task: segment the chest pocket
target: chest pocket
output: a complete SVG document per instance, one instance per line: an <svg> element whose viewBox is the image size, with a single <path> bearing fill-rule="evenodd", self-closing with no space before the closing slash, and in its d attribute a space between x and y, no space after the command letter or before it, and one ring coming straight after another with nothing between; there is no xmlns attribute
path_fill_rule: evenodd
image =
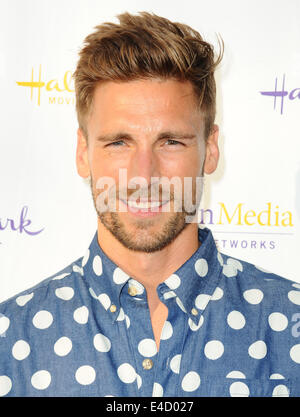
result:
<svg viewBox="0 0 300 417"><path fill-rule="evenodd" d="M183 394L185 395L197 397L197 396L210 397L287 397L291 396L295 397L300 396L300 379L295 379L291 380L287 379L242 379L218 377L213 378L211 377L202 377L200 385L196 391Z"/></svg>

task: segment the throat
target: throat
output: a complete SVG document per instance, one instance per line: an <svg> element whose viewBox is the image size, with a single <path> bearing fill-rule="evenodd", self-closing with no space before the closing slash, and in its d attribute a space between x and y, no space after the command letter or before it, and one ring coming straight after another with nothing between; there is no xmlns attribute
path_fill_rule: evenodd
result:
<svg viewBox="0 0 300 417"><path fill-rule="evenodd" d="M147 295L151 321L153 333L157 349L159 351L160 344L160 340L163 327L167 319L168 315L168 309L165 304L161 302L155 290L153 291L147 290Z"/></svg>

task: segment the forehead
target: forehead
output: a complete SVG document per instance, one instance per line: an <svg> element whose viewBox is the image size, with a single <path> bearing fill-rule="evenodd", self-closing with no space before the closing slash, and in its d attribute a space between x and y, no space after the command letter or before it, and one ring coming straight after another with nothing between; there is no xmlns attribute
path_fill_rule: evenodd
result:
<svg viewBox="0 0 300 417"><path fill-rule="evenodd" d="M166 80L150 79L121 82L115 82L111 81L99 83L95 88L89 123L91 127L97 127L94 125L101 125L103 129L111 123L141 123L145 124L166 123L175 123L199 124L200 111L198 109L196 97L192 85L189 81Z"/></svg>

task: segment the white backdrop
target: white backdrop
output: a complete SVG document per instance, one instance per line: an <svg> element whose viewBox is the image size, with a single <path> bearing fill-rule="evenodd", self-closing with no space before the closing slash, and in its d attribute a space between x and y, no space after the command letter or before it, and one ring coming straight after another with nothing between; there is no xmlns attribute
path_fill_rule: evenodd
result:
<svg viewBox="0 0 300 417"><path fill-rule="evenodd" d="M125 11L134 12L145 10L191 25L217 47L216 33L220 33L225 43L224 61L216 74L218 89L218 105L217 122L220 127L221 160L218 170L211 176L206 178L206 188L202 207L208 210L204 218L213 232L220 250L235 257L243 259L296 281L300 282L298 262L300 245L300 137L299 126L300 104L300 0L193 0L150 0L111 0L107 2L99 0L1 0L0 27L0 87L1 91L0 136L0 302L53 274L84 254L96 229L96 219L89 188L77 174L75 166L76 124L73 85L70 76L76 65L78 53L84 38L100 22L115 20L117 14Z"/></svg>

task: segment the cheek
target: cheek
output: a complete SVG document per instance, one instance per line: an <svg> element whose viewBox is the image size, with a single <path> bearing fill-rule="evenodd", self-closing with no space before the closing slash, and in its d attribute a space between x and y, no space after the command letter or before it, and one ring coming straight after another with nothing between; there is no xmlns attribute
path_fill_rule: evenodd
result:
<svg viewBox="0 0 300 417"><path fill-rule="evenodd" d="M114 161L104 156L102 152L99 149L98 152L95 148L95 150L91 151L89 155L89 162L91 170L92 175L94 179L98 179L100 177L109 176L107 177L117 178L118 174L119 164L118 164Z"/></svg>
<svg viewBox="0 0 300 417"><path fill-rule="evenodd" d="M174 176L178 176L182 178L185 177L192 177L201 176L203 164L205 156L201 154L198 150L194 149L195 150L187 155L182 155L174 161L165 161L165 167L163 170L165 175L169 177Z"/></svg>

